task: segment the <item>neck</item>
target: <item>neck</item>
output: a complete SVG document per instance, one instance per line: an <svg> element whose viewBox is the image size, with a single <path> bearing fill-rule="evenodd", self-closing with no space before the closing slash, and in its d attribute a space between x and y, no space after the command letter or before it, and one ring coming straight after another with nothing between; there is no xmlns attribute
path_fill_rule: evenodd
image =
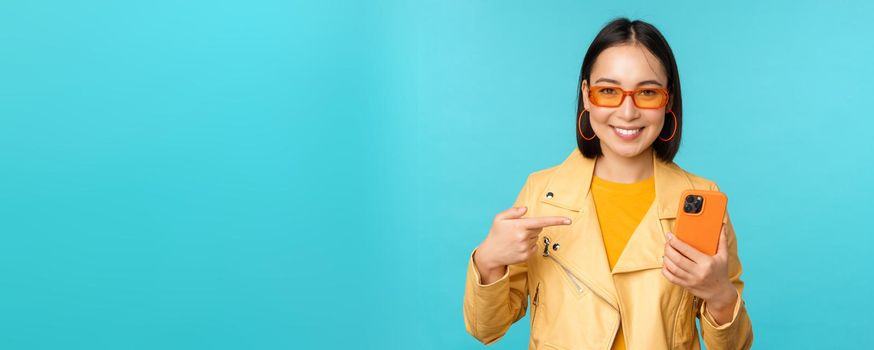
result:
<svg viewBox="0 0 874 350"><path fill-rule="evenodd" d="M632 157L626 157L617 155L609 152L606 147L602 147L603 156L599 156L595 164L594 175L598 177L609 181L621 183L634 183L648 178L653 176L653 155L650 149Z"/></svg>

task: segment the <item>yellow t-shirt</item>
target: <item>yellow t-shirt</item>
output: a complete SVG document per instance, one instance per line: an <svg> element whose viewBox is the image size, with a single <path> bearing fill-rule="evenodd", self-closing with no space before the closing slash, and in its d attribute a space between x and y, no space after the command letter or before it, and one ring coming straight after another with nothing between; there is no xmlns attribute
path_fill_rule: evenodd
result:
<svg viewBox="0 0 874 350"><path fill-rule="evenodd" d="M593 177L591 189L602 234L610 269L612 270L628 241L655 199L654 176L637 182L629 184L618 183L605 180L598 177ZM613 350L622 350L626 349L621 323L612 347Z"/></svg>

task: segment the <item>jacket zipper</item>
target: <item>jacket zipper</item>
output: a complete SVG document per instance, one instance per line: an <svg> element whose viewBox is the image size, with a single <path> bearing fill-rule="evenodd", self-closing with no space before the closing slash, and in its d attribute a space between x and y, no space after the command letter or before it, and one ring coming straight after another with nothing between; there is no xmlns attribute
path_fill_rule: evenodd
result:
<svg viewBox="0 0 874 350"><path fill-rule="evenodd" d="M552 260L556 262L563 270L565 273L567 278L571 282L578 293L583 293L583 288L573 275L573 273L567 268L557 260L553 258ZM543 257L551 257L549 251L549 247L550 241L548 237L544 236L543 242L544 244Z"/></svg>
<svg viewBox="0 0 874 350"><path fill-rule="evenodd" d="M698 303L702 300L699 297L695 296L693 298L693 307L692 314L693 312L693 317L696 317L699 313L700 307L700 303Z"/></svg>
<svg viewBox="0 0 874 350"><path fill-rule="evenodd" d="M577 290L577 292L582 293L583 290L579 283L573 275L571 271L555 258L546 253L543 255L549 257L561 267L565 273L567 277L573 284ZM607 347L604 349L611 349L613 344L615 341L615 337L618 331L620 324L618 321L613 329L611 339L608 343Z"/></svg>
<svg viewBox="0 0 874 350"><path fill-rule="evenodd" d="M545 235L543 240L544 248L542 254L545 257L549 257L561 267L565 273L567 277L573 284L576 288L578 292L582 293L582 288L573 275L573 274L566 266L556 259L550 255L549 250L550 239ZM609 349L612 348L613 343L615 340L615 336L621 323L617 322L613 330L612 335L605 349ZM538 288L539 291L539 285Z"/></svg>
<svg viewBox="0 0 874 350"><path fill-rule="evenodd" d="M532 302L533 308L531 316L532 328L534 323L535 317L538 309L539 293L539 289L540 283L538 282Z"/></svg>
<svg viewBox="0 0 874 350"><path fill-rule="evenodd" d="M567 268L560 264L559 265L561 266L565 273L569 281L573 284L576 289L578 293L583 293L583 289L579 283L573 275Z"/></svg>

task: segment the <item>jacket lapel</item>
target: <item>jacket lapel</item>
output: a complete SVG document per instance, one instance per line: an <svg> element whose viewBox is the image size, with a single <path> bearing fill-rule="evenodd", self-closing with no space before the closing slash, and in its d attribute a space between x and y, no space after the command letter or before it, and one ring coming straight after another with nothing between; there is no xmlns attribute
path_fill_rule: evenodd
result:
<svg viewBox="0 0 874 350"><path fill-rule="evenodd" d="M615 274L653 268L661 268L663 264L661 258L664 252L665 237L666 233L673 230L671 224L675 218L681 194L685 190L692 187L692 183L684 171L675 164L660 161L653 152L653 165L655 181L655 199L653 204L645 215L627 243L612 272Z"/></svg>

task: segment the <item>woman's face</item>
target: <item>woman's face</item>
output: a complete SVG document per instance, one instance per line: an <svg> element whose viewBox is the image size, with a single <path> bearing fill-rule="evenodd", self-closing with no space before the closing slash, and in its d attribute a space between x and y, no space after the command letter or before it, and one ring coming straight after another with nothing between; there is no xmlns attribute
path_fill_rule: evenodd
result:
<svg viewBox="0 0 874 350"><path fill-rule="evenodd" d="M585 107L589 112L591 125L600 142L603 154L608 157L615 156L633 158L648 150L659 135L664 125L666 109L670 107L670 100L667 106L656 109L642 109L635 106L631 96L627 96L619 107L602 107L592 104L588 96L589 82L584 80L581 88ZM666 71L657 58L642 45L625 44L606 49L597 57L591 72L591 86L607 86L618 87L630 92L639 87L648 87L667 88L667 76Z"/></svg>

